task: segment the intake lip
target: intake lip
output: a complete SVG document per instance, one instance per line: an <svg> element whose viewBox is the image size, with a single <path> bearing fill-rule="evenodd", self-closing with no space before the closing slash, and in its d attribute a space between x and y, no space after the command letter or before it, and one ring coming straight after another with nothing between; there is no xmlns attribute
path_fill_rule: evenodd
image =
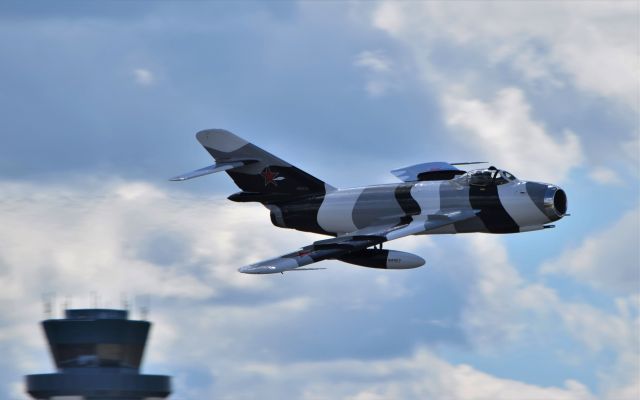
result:
<svg viewBox="0 0 640 400"><path fill-rule="evenodd" d="M561 218L566 215L567 207L567 198L566 194L563 190L556 186L552 185L547 185L544 197L544 213L549 217L551 221L555 221Z"/></svg>

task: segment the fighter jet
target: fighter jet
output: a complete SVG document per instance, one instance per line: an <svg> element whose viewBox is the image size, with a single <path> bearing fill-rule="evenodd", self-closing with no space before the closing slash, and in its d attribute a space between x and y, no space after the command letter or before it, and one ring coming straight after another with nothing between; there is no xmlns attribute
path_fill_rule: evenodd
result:
<svg viewBox="0 0 640 400"><path fill-rule="evenodd" d="M198 132L195 137L215 160L213 165L171 178L174 181L182 181L218 172L225 171L241 190L227 198L236 202L259 202L269 209L272 223L276 226L331 236L284 255L239 268L239 272L250 274L266 274L324 268L303 268L310 264L330 259L366 267L386 269L408 269L422 266L426 262L420 257L410 253L382 248L383 243L411 235L468 233L475 232L507 234L555 227L551 223L567 215L567 198L565 192L556 185L520 180L507 171L493 167L464 171L455 166L475 164L479 162L450 163L444 162L428 162L390 171L403 182L343 189L338 189L318 179L226 130L211 129Z"/></svg>

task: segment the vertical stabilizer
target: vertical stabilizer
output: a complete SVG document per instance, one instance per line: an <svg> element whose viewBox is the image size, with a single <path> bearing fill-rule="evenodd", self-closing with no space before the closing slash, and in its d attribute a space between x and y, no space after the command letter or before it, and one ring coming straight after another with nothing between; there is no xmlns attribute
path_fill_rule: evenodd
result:
<svg viewBox="0 0 640 400"><path fill-rule="evenodd" d="M241 201L261 201L266 198L277 199L281 201L314 194L323 194L334 189L333 187L262 149L228 131L220 129L202 130L196 134L197 139L216 161L216 164L232 165L240 162L240 166L230 168L225 171L243 192L231 199Z"/></svg>

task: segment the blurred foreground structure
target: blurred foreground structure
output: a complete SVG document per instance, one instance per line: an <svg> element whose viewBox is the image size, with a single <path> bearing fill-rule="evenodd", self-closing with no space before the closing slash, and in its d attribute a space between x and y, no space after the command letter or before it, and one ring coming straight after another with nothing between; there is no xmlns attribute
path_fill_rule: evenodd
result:
<svg viewBox="0 0 640 400"><path fill-rule="evenodd" d="M122 400L165 399L171 394L170 376L140 374L140 367L151 323L147 321L129 320L127 310L105 309L66 309L64 319L46 319L42 324L57 371L57 373L26 375L26 391L35 399L53 399Z"/></svg>

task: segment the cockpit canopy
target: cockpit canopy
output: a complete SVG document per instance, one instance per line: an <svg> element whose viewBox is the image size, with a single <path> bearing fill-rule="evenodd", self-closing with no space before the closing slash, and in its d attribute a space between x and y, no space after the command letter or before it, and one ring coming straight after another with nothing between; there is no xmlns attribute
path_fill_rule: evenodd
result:
<svg viewBox="0 0 640 400"><path fill-rule="evenodd" d="M490 168L484 169L471 170L455 179L460 183L478 186L501 185L517 179L515 176L508 172L503 170L499 170L494 167L488 167Z"/></svg>

